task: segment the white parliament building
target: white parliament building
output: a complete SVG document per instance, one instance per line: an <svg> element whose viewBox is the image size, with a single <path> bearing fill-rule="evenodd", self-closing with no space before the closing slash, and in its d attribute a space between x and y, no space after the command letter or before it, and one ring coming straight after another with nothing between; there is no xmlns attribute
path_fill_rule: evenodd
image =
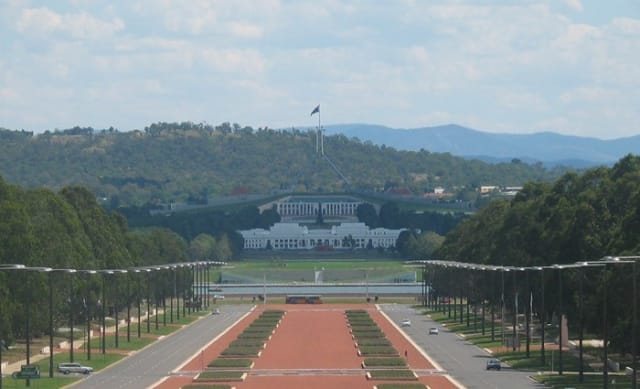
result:
<svg viewBox="0 0 640 389"><path fill-rule="evenodd" d="M393 230L382 228L371 229L363 223L357 221L357 207L364 202L354 197L348 196L330 195L326 196L288 196L260 207L261 212L267 209L275 208L281 218L281 222L275 224L268 229L255 229L239 231L244 239L244 249L251 250L269 249L280 250L309 250L318 249L327 250L340 249L385 248L394 247L400 234L404 229ZM334 224L329 228L314 228L313 224L316 220L320 213L324 221Z"/></svg>
<svg viewBox="0 0 640 389"><path fill-rule="evenodd" d="M385 248L394 247L399 236L403 229L394 230L381 228L371 229L361 222L343 223L333 226L329 229L311 229L306 226L296 223L276 223L269 229L255 229L238 231L244 237L244 249L266 249L270 247L275 250L309 250L321 248L325 249L378 248Z"/></svg>

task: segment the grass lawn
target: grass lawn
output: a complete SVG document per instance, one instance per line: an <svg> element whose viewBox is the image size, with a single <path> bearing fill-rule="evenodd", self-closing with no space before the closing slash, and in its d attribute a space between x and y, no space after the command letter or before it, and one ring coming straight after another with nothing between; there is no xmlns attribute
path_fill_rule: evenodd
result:
<svg viewBox="0 0 640 389"><path fill-rule="evenodd" d="M58 374L57 369L58 363L69 361L69 353L59 353L54 355L53 361L54 363L54 377L49 379L49 358L43 359L32 364L39 365L41 378L30 380L30 387L38 389L51 389L64 387L84 377L81 375L70 375L66 376ZM91 360L86 360L86 353L79 353L77 349L74 355L74 361L94 368L94 371L99 371L125 357L123 355L115 354L91 354ZM25 380L21 379L14 379L10 376L2 378L2 389L24 388L26 384Z"/></svg>
<svg viewBox="0 0 640 389"><path fill-rule="evenodd" d="M574 374L561 376L555 375L546 375L532 376L537 381L543 383L549 388L565 388L588 389L599 389L603 387L603 378L601 374L593 375L584 375L584 381L582 384L578 382L578 376ZM627 376L622 376L618 375L612 376L611 373L608 377L609 388L614 388L618 389L627 388L631 388L631 378Z"/></svg>
<svg viewBox="0 0 640 389"><path fill-rule="evenodd" d="M277 259L273 260L251 261L236 261L228 263L235 269L240 270L271 270L278 268L293 270L314 270L323 268L326 270L344 270L365 269L369 270L374 269L384 269L401 271L407 268L401 260L377 260L373 261L368 259L354 260L336 260L332 261L320 260L286 260Z"/></svg>

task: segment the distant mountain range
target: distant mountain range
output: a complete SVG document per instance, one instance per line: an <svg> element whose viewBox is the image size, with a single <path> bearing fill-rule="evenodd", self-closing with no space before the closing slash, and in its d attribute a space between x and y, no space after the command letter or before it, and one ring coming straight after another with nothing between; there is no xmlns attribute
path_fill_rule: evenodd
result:
<svg viewBox="0 0 640 389"><path fill-rule="evenodd" d="M551 132L543 132L531 134L504 134L484 132L452 124L439 126L410 129L396 129L378 125L359 124L325 125L325 134L342 134L346 136L401 150L418 150L422 149L432 152L446 152L469 159L477 159L487 162L502 162L517 159L529 163L540 162L547 166L563 165L581 168L599 165L610 165L626 155L640 153L640 135L610 140L603 140L594 138L563 135Z"/></svg>

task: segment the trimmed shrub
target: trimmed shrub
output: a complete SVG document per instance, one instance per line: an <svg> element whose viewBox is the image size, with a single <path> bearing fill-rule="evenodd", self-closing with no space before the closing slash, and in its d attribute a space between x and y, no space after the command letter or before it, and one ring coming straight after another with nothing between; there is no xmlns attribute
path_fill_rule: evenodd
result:
<svg viewBox="0 0 640 389"><path fill-rule="evenodd" d="M391 346L391 342L388 339L384 338L361 338L363 339L358 339L357 344L358 347L363 346Z"/></svg>
<svg viewBox="0 0 640 389"><path fill-rule="evenodd" d="M242 381L246 376L246 372L240 371L206 371L199 374L199 375L193 380L197 382L202 381L216 381L214 380L223 381Z"/></svg>
<svg viewBox="0 0 640 389"><path fill-rule="evenodd" d="M259 347L264 348L265 343L263 340L257 339L250 339L252 338L247 339L243 338L244 339L237 339L230 343L229 347Z"/></svg>
<svg viewBox="0 0 640 389"><path fill-rule="evenodd" d="M208 367L217 368L249 368L254 364L253 360L249 359L224 358L223 358L218 358L208 364Z"/></svg>
<svg viewBox="0 0 640 389"><path fill-rule="evenodd" d="M376 356L378 355L383 356L398 356L398 352L393 347L387 346L360 346L359 349L361 356Z"/></svg>
<svg viewBox="0 0 640 389"><path fill-rule="evenodd" d="M363 362L366 368L383 367L406 367L407 365L405 360L401 358L365 358Z"/></svg>
<svg viewBox="0 0 640 389"><path fill-rule="evenodd" d="M377 370L367 371L368 375L371 379L382 380L418 380L415 374L412 370L404 369L398 369L394 370Z"/></svg>
<svg viewBox="0 0 640 389"><path fill-rule="evenodd" d="M258 357L263 347L229 347L221 353L222 358L223 357Z"/></svg>

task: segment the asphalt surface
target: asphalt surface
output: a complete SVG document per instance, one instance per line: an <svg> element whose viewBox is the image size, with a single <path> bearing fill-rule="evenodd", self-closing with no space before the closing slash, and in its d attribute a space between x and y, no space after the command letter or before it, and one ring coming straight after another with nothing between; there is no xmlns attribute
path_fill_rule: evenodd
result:
<svg viewBox="0 0 640 389"><path fill-rule="evenodd" d="M544 388L529 377L533 373L518 371L513 369L503 363L500 371L486 371L486 362L492 356L484 350L476 346L409 306L397 304L380 304L382 311L418 345L424 350L426 354L462 386L469 389L479 388L486 389ZM429 335L428 330L433 327L438 327L439 335ZM407 327L402 327L401 322L408 318L412 324Z"/></svg>
<svg viewBox="0 0 640 389"><path fill-rule="evenodd" d="M71 386L74 389L126 389L149 388L171 374L171 372L199 353L201 349L250 311L251 305L221 306L219 314L206 316L168 336L163 338L114 365L91 375ZM100 354L96 354L94 358L99 358Z"/></svg>

